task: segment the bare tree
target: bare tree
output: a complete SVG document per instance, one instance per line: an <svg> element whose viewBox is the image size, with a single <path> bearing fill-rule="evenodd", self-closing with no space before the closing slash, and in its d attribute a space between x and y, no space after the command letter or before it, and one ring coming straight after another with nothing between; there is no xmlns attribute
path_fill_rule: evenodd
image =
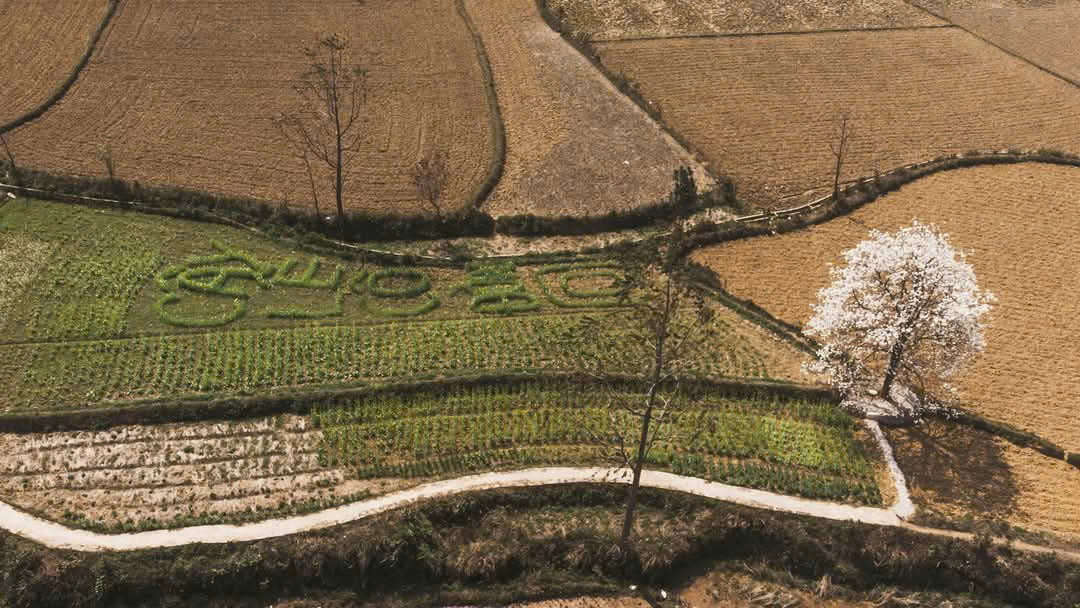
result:
<svg viewBox="0 0 1080 608"><path fill-rule="evenodd" d="M596 437L606 448L617 466L628 468L632 475L621 534L623 545L629 540L638 499L642 470L654 446L667 440L671 430L688 410L681 379L712 336L711 321L713 313L700 292L653 265L629 269L625 287L632 296L631 313L618 321L630 324L629 330L618 340L606 338L612 334L600 326L609 327L612 319L592 318L588 323L596 326L587 330L587 342L605 353L618 352L625 356L626 366L638 381L644 381L645 391L641 398L631 399L616 388L625 382L625 378L604 366L602 353L586 353L586 360L597 362L589 371L609 393L609 424L606 436Z"/></svg>
<svg viewBox="0 0 1080 608"><path fill-rule="evenodd" d="M107 144L103 144L99 146L98 153L98 157L104 164L108 178L110 190L115 190L115 165L111 146Z"/></svg>
<svg viewBox="0 0 1080 608"><path fill-rule="evenodd" d="M439 218L443 218L441 199L448 176L444 152L440 149L428 149L415 164L413 168L413 178L418 194L424 202L428 204Z"/></svg>
<svg viewBox="0 0 1080 608"><path fill-rule="evenodd" d="M833 130L833 138L830 144L831 151L835 161L833 196L834 200L838 199L840 178L843 164L850 150L851 142L854 136L854 121L848 112L843 112L834 119Z"/></svg>
<svg viewBox="0 0 1080 608"><path fill-rule="evenodd" d="M11 180L18 185L18 172L15 158L10 148L8 140L3 133L0 133L0 145L2 145L7 156L10 176Z"/></svg>
<svg viewBox="0 0 1080 608"><path fill-rule="evenodd" d="M337 33L321 38L315 48L306 48L304 52L310 62L310 69L301 76L300 83L295 89L300 100L300 107L295 113L281 115L279 123L288 141L305 160L311 181L315 181L308 160L308 154L320 161L335 173L334 187L339 225L344 223L343 191L344 187L344 173L349 163L361 147L363 131L360 127L366 102L367 71L349 63L349 40Z"/></svg>

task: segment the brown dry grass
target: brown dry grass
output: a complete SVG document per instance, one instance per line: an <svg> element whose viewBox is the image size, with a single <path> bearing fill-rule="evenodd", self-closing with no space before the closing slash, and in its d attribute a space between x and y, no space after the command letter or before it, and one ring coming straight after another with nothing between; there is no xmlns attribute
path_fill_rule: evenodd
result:
<svg viewBox="0 0 1080 608"><path fill-rule="evenodd" d="M1080 92L1075 87L1004 53L953 27L902 31L858 32L604 43L598 45L606 64L639 82L645 97L661 106L664 120L709 158L717 169L733 176L744 199L761 206L790 206L813 189L831 185L833 162L829 147L835 118L842 110L852 112L857 132L842 177L849 179L947 153L978 149L1049 146L1080 152Z"/></svg>
<svg viewBox="0 0 1080 608"><path fill-rule="evenodd" d="M4 84L0 98L0 124L9 122L44 102L75 66L86 50L91 36L103 20L108 0L0 0L0 22L5 26L0 41L0 83Z"/></svg>
<svg viewBox="0 0 1080 608"><path fill-rule="evenodd" d="M510 215L519 213L593 215L654 203L667 196L673 186L672 171L682 164L698 168L698 184L703 187L708 182L691 156L635 105L616 90L603 75L544 22L533 0L466 0L466 5L480 33L493 66L497 94L507 134L507 155L502 179L484 207L494 215Z"/></svg>
<svg viewBox="0 0 1080 608"><path fill-rule="evenodd" d="M787 31L806 31L828 29L860 29L941 25L945 22L900 0L754 0L750 2L729 0L547 0L552 13L562 14L566 25L572 33L600 41L630 38Z"/></svg>
<svg viewBox="0 0 1080 608"><path fill-rule="evenodd" d="M995 518L1032 532L1045 532L1075 542L1080 540L1080 471L1064 462L1046 457L1033 450L1016 447L1004 440L979 431L946 423L934 422L910 429L892 429L888 434L916 504L957 519L969 515L979 519Z"/></svg>
<svg viewBox="0 0 1080 608"><path fill-rule="evenodd" d="M958 248L968 251L980 284L998 296L987 335L987 351L955 381L963 401L979 413L1031 430L1072 450L1080 450L1080 425L1077 421L1075 403L1080 396L1077 342L1080 338L1080 302L1071 270L1080 264L1080 220L1075 207L1080 168L1026 163L1017 165L968 168L936 174L907 185L849 215L795 233L725 243L696 252L692 258L713 268L735 295L752 300L780 318L802 324L808 319L818 290L828 283L828 263L840 263L839 253L864 239L870 229L894 230L917 220L938 225Z"/></svg>
<svg viewBox="0 0 1080 608"><path fill-rule="evenodd" d="M952 22L969 30L1036 64L1080 83L1080 55L1076 51L1076 41L1080 33L1080 4L1073 0L994 0L988 1L922 0L922 4L937 11Z"/></svg>
<svg viewBox="0 0 1080 608"><path fill-rule="evenodd" d="M316 454L322 432L311 429L306 418L285 416L254 421L119 427L99 432L73 432L15 435L0 434L0 450L6 455L0 466L0 496L12 504L58 520L73 512L88 521L109 526L154 519L161 525L180 518L204 514L228 516L259 510L268 515L276 510L315 502L324 503L363 492L383 493L417 482L394 479L363 481L350 479L342 469L321 467Z"/></svg>
<svg viewBox="0 0 1080 608"><path fill-rule="evenodd" d="M93 60L63 100L45 116L12 134L15 151L24 164L67 173L104 175L104 165L96 158L100 143L111 145L119 178L279 201L289 197L295 207L312 205L305 168L273 124L274 117L297 106L292 83L308 67L300 48L333 30L351 37L353 61L370 70L365 142L347 174L347 207L382 212L422 212L409 172L424 147L444 148L451 177L445 196L447 208L460 208L487 176L493 152L488 103L476 50L464 21L457 15L453 0L285 1L208 3L204 2L169 3L129 0L121 4ZM322 209L326 213L332 203L332 183L328 171L320 176Z"/></svg>

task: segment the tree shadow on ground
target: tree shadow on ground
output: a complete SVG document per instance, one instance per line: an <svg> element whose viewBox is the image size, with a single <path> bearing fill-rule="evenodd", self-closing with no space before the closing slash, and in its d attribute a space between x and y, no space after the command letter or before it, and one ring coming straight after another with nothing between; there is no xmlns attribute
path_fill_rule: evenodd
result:
<svg viewBox="0 0 1080 608"><path fill-rule="evenodd" d="M970 514L979 518L1006 518L1016 512L1019 488L1011 468L1005 459L1002 447L989 434L962 426L938 421L932 421L915 427L889 430L889 437L916 504L952 515Z"/></svg>

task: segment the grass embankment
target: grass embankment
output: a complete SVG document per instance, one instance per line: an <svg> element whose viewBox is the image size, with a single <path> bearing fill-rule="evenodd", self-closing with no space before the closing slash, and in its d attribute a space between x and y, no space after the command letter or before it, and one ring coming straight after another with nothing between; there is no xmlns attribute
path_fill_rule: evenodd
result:
<svg viewBox="0 0 1080 608"><path fill-rule="evenodd" d="M615 287L623 272L612 260L586 258L567 264L520 266L510 262L473 262L463 267L379 266L356 259L312 256L238 229L179 220L18 199L0 208L0 254L6 259L27 251L39 252L25 261L18 296L3 320L0 370L10 388L0 400L0 412L59 409L96 403L199 394L249 394L274 388L354 385L370 379L428 377L488 371L578 369L581 340L589 338L578 328L583 314L619 314L626 301ZM730 314L719 314L717 346L699 357L699 373L727 377L787 377L795 356ZM613 367L625 366L623 347L610 353ZM625 320L616 318L606 326L623 333Z"/></svg>
<svg viewBox="0 0 1080 608"><path fill-rule="evenodd" d="M813 519L737 507L671 493L644 490L632 545L619 549L617 540L624 489L588 485L492 491L435 501L368 520L303 535L227 545L202 545L136 552L88 554L46 549L7 534L0 534L0 595L13 607L94 606L266 606L281 598L331 594L393 606L381 593L406 594L405 606L500 604L522 599L621 589L633 584L678 585L687 566L705 561L752 561L811 580L828 575L833 583L867 591L887 584L909 590L969 593L1018 605L1052 608L1072 608L1080 598L1080 567L1045 555L1028 555L1002 546L923 536L906 530Z"/></svg>

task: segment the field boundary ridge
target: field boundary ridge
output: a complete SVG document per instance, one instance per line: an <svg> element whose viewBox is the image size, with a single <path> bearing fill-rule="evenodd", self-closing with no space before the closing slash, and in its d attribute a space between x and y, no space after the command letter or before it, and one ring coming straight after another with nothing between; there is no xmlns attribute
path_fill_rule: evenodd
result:
<svg viewBox="0 0 1080 608"><path fill-rule="evenodd" d="M912 30L962 28L950 22L941 24L897 26L884 26L864 28L851 27L843 28L830 28L782 31L738 32L708 32L681 34L601 39L590 38L586 41L592 44L598 44L680 40L731 38L742 38L759 36L764 37L791 35L806 35L844 33L904 31Z"/></svg>
<svg viewBox="0 0 1080 608"><path fill-rule="evenodd" d="M101 22L91 36L86 49L83 55L61 83L46 100L22 115L0 126L0 135L7 133L36 119L41 116L64 97L77 80L91 59L104 31L109 24L119 4L119 0L107 0L107 5L105 14Z"/></svg>
<svg viewBox="0 0 1080 608"><path fill-rule="evenodd" d="M577 372L544 371L540 372L496 372L469 374L420 380L393 380L343 387L299 391L287 389L240 396L208 395L202 398L187 398L134 401L109 407L100 407L21 413L0 413L0 433L30 433L95 430L124 425L149 425L259 417L283 414L308 414L315 406L386 394L436 393L453 388L499 385L512 386L536 382L573 385L586 383L594 379ZM681 383L689 390L706 391L715 396L746 398L758 395L839 403L839 395L829 388L821 386L760 380L700 377L689 377ZM624 387L638 387L642 380L629 374L611 374L610 379Z"/></svg>

